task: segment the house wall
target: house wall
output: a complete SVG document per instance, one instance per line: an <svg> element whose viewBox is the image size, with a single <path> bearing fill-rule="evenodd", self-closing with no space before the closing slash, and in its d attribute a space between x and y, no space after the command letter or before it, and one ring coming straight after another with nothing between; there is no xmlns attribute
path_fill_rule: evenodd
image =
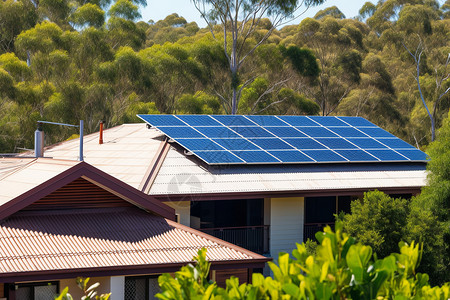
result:
<svg viewBox="0 0 450 300"><path fill-rule="evenodd" d="M271 255L276 261L279 252L284 252L291 253L296 246L296 243L301 243L303 240L304 214L304 197L295 197L290 198L270 198L270 249Z"/></svg>
<svg viewBox="0 0 450 300"><path fill-rule="evenodd" d="M191 227L190 224L191 226L190 217L191 219L190 212L191 201L175 201L173 202L165 202L163 203L175 209L175 213L179 216L179 223L186 226Z"/></svg>
<svg viewBox="0 0 450 300"><path fill-rule="evenodd" d="M88 285L89 286L95 283L100 283L100 285L97 289L98 295L112 292L110 299L113 300L123 300L124 296L124 276L119 276L117 277L94 277L90 278ZM74 299L80 299L83 295L81 289L77 286L75 277L74 279L64 279L60 280L60 291L62 291L65 287L69 287L69 292Z"/></svg>

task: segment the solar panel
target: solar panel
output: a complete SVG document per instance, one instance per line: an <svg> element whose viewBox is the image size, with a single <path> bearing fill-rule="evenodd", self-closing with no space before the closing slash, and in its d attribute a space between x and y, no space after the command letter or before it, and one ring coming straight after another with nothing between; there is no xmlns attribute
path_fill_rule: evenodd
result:
<svg viewBox="0 0 450 300"><path fill-rule="evenodd" d="M281 116L184 115L183 115L138 115L141 119L162 132L171 139L208 164L255 164L306 163L391 162L424 162L428 160L426 154L370 122L360 117Z"/></svg>

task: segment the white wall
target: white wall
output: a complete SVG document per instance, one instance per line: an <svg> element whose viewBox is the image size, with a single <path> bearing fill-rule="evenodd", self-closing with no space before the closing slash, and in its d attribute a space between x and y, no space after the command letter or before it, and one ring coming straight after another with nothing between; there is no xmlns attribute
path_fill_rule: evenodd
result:
<svg viewBox="0 0 450 300"><path fill-rule="evenodd" d="M284 252L291 253L294 248L296 248L296 243L300 243L303 242L304 210L304 197L298 197L294 198L271 198L270 205L270 249L271 255L276 261L279 252Z"/></svg>
<svg viewBox="0 0 450 300"><path fill-rule="evenodd" d="M179 215L179 223L183 225L191 227L190 226L190 205L191 205L190 201L176 201L172 202L165 202L163 203L175 209L175 213Z"/></svg>

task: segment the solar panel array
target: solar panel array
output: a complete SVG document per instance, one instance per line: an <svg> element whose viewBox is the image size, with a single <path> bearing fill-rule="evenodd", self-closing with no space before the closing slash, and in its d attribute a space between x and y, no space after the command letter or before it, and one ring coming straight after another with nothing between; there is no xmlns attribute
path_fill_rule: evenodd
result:
<svg viewBox="0 0 450 300"><path fill-rule="evenodd" d="M143 120L160 131L208 164L259 164L304 163L369 162L383 162L418 161L423 162L427 160L426 154L361 117L330 117L308 116L253 116L231 115L137 115Z"/></svg>

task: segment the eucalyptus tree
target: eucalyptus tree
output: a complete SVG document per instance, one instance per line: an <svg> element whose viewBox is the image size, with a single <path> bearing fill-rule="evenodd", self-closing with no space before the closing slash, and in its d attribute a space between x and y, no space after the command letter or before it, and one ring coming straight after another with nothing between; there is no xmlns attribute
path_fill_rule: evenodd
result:
<svg viewBox="0 0 450 300"><path fill-rule="evenodd" d="M301 7L305 5L305 8L323 3L325 0L306 0L302 1L296 0L191 0L204 19L207 23L214 38L220 38L216 31L215 24L220 23L223 34L223 42L225 55L228 62L231 79L231 103L228 105L232 114L236 114L243 87L244 88L253 81L253 78L249 78L244 82L242 82L240 71L247 58L253 54L256 49L268 39L276 28L294 18L298 14ZM257 31L261 29L264 18L269 17L271 23L264 23L265 29L262 33ZM227 100L221 95L222 100Z"/></svg>

